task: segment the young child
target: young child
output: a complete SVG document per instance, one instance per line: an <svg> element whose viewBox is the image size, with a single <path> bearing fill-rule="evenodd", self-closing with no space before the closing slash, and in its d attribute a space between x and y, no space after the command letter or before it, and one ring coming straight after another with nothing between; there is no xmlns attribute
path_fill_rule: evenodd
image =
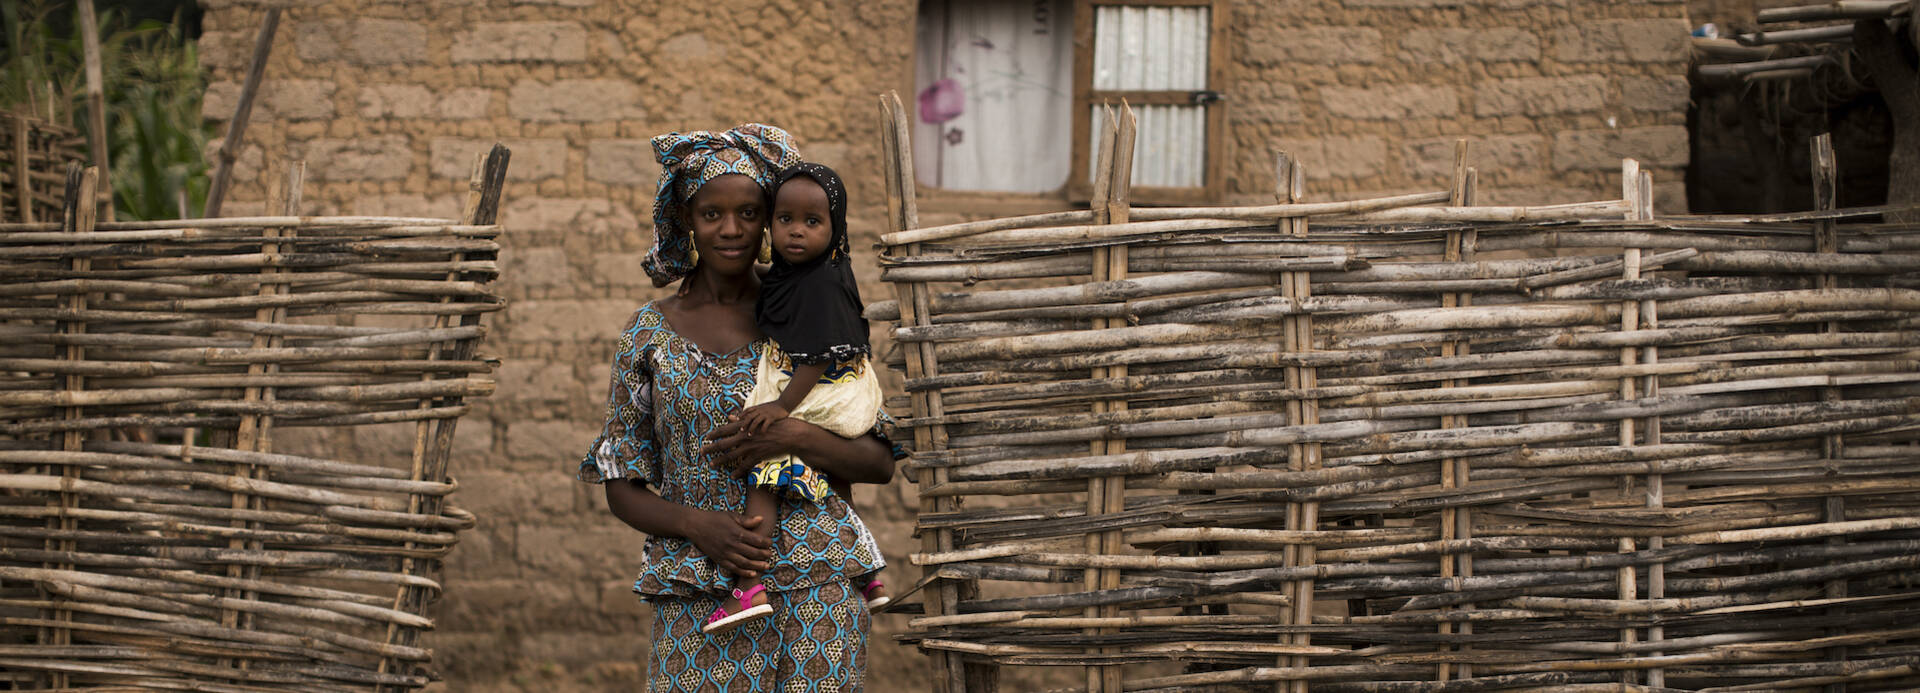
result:
<svg viewBox="0 0 1920 693"><path fill-rule="evenodd" d="M758 326L779 348L767 349L756 371L756 384L741 418L748 435L757 434L784 417L793 416L850 439L870 431L883 397L869 360L868 325L851 266L846 217L847 201L844 186L834 170L817 164L802 163L780 172L772 186L769 240L773 250L772 268L763 279L756 311ZM814 503L835 489L848 501L847 487L811 469L796 456L784 455L759 462L750 476L746 515L766 518L755 531L767 538L775 528L781 493ZM757 577L735 576L733 598L723 602L703 628L718 633L772 613ZM854 578L873 611L890 602L883 584L871 574Z"/></svg>

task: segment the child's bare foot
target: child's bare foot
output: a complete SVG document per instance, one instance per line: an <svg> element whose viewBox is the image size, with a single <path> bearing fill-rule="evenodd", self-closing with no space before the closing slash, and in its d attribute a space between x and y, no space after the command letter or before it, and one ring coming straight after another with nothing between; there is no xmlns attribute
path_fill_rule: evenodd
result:
<svg viewBox="0 0 1920 693"><path fill-rule="evenodd" d="M860 588L866 600L867 606L870 612L879 612L891 601L884 584L878 578L868 582Z"/></svg>
<svg viewBox="0 0 1920 693"><path fill-rule="evenodd" d="M724 633L752 621L771 615L772 607L768 604L764 586L756 584L744 590L736 589L732 591L732 596L723 600L721 605L709 616L702 630L707 633Z"/></svg>

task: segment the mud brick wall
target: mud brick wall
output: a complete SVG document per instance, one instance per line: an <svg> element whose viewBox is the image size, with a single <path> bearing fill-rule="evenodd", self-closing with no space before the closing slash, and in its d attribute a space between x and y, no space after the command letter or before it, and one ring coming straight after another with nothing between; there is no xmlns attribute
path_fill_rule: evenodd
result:
<svg viewBox="0 0 1920 693"><path fill-rule="evenodd" d="M303 158L310 166L305 213L456 216L471 158L497 139L514 149L502 220L507 228L500 289L513 303L495 319L485 351L502 358L499 393L461 423L455 467L461 504L482 518L450 559L438 630L430 638L453 691L621 685L641 675L645 610L628 591L641 538L606 515L598 490L572 481L570 469L599 427L614 333L639 303L658 295L641 271L658 171L645 143L652 134L760 120L793 130L807 157L840 168L849 182L856 247L869 247L884 214L875 95L891 88L911 95L915 0L656 2L652 0L308 0L289 3L240 159L243 181L270 159ZM1271 202L1273 153L1284 148L1305 159L1310 200L1442 188L1448 175L1454 137L1474 139L1485 203L1563 202L1617 197L1618 158L1634 155L1653 172L1662 209L1684 210L1680 181L1687 162L1686 4L1565 0L1249 0L1235 3L1228 32L1236 66L1230 98L1231 203ZM207 0L202 59L211 81L205 115L223 122L233 110L263 5L239 0ZM896 585L919 573L904 560L915 494L904 478L887 488L861 488L856 502L888 550ZM347 460L406 460L411 428L337 434L287 431L280 449L324 448ZM873 637L872 678L878 690L911 690L927 669L923 656L891 643L906 617L882 616ZM928 204L926 223L1008 213L992 204ZM264 191L241 186L229 199L227 214L257 214ZM869 301L889 297L870 262L858 265Z"/></svg>

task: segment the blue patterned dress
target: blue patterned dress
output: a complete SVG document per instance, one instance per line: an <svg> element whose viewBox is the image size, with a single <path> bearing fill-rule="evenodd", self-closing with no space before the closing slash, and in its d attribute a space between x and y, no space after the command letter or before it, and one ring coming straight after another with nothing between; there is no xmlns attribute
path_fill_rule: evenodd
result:
<svg viewBox="0 0 1920 693"><path fill-rule="evenodd" d="M654 605L653 643L649 656L649 692L810 693L862 691L869 617L863 598L848 580L881 569L885 563L871 535L843 498L829 493L817 503L782 497L767 583L774 616L721 634L703 634L699 626L731 588L728 577L686 539L648 536L635 591ZM698 454L708 434L740 410L754 383L755 366L770 341L761 338L726 354L710 354L675 332L650 302L635 313L616 344L610 402L604 429L580 464L578 478L595 484L622 478L641 481L666 501L701 509L743 513L747 486L714 456ZM882 412L874 430L883 439L891 421ZM906 454L894 444L895 459Z"/></svg>

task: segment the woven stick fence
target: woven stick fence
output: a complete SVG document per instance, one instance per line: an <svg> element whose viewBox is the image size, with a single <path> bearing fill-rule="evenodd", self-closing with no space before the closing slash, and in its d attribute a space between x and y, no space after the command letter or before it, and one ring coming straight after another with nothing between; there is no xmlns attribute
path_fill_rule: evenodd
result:
<svg viewBox="0 0 1920 693"><path fill-rule="evenodd" d="M1859 222L1882 210L1832 210L1830 154L1821 211L1761 218L1653 216L1650 178L1627 160L1621 199L1555 207L1472 207L1476 176L1461 145L1449 191L1338 204L1301 202L1301 165L1281 157L1281 204L1251 208L1129 209L1130 114L1122 109L1097 164L1091 211L918 228L903 108L883 98L892 232L883 236L882 274L897 298L869 306L869 318L894 321L916 454L908 466L919 490L923 607L905 638L933 656L943 692L992 690L997 666L1084 666L1093 691L1815 690L1910 690L1920 683L1920 509L1920 227Z"/></svg>
<svg viewBox="0 0 1920 693"><path fill-rule="evenodd" d="M61 194L64 177L59 171L64 162L84 159L86 139L71 128L17 112L0 112L0 161L6 161L0 168L0 222L56 221L62 208Z"/></svg>
<svg viewBox="0 0 1920 693"><path fill-rule="evenodd" d="M297 216L303 167L267 181L273 217L98 223L91 217L94 170L69 175L62 222L0 224L0 465L0 688L57 690L150 688L205 691L414 689L428 684L430 651L420 646L441 560L475 518L446 501L457 486L447 473L455 425L471 399L492 393L491 362L476 355L481 316L503 305L485 286L497 273L494 237L508 152L497 146L476 169L463 219ZM398 423L415 425L410 469L274 451L274 432L288 428Z"/></svg>

